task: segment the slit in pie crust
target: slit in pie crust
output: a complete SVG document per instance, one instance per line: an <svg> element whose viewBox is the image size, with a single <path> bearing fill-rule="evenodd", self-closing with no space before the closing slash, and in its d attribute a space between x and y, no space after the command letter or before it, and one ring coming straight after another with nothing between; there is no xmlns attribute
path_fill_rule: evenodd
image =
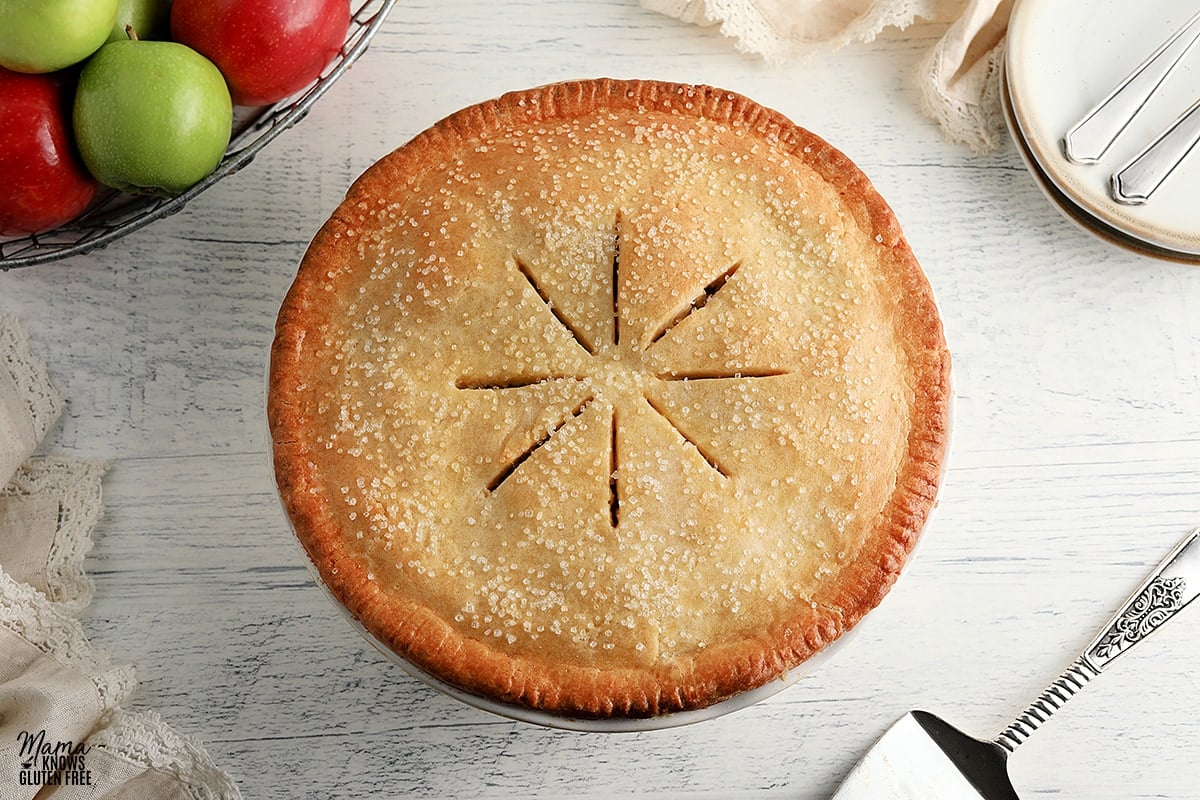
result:
<svg viewBox="0 0 1200 800"><path fill-rule="evenodd" d="M890 209L855 165L820 138L740 95L710 87L600 79L516 92L451 115L369 168L313 240L277 319L268 401L278 486L294 528L327 588L376 638L434 677L488 699L572 717L643 717L705 707L778 678L833 641L877 604L898 575L934 503L946 444L949 360L931 290Z"/></svg>

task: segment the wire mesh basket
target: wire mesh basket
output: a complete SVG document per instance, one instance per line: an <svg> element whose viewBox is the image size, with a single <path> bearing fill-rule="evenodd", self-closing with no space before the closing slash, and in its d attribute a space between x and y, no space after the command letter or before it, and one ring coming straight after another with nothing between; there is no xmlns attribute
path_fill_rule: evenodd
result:
<svg viewBox="0 0 1200 800"><path fill-rule="evenodd" d="M311 84L291 97L268 107L236 110L233 135L224 157L211 174L175 197L135 196L111 190L103 194L83 213L65 225L46 232L18 237L0 238L0 272L44 263L92 251L164 217L179 211L191 200L217 182L249 164L262 149L281 133L301 120L314 104L363 53L397 0L365 0L354 9L345 41L338 55Z"/></svg>

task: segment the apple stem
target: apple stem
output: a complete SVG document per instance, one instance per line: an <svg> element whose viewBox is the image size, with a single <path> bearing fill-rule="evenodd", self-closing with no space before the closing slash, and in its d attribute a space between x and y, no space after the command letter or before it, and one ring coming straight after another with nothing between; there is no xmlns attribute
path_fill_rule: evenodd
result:
<svg viewBox="0 0 1200 800"><path fill-rule="evenodd" d="M129 40L134 41L139 41L136 31L132 24L127 24L124 29L127 36Z"/></svg>

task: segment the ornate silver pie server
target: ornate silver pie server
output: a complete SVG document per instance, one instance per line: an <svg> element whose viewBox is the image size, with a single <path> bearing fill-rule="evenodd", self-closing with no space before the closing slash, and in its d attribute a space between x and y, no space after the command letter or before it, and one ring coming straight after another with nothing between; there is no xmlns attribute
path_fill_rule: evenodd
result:
<svg viewBox="0 0 1200 800"><path fill-rule="evenodd" d="M1145 105L1151 96L1200 37L1200 14L1198 12L1131 73L1106 97L1086 114L1063 136L1063 151L1069 161L1080 164L1096 163L1130 122Z"/></svg>
<svg viewBox="0 0 1200 800"><path fill-rule="evenodd" d="M886 732L848 776L832 800L1019 800L1007 774L1006 758L1071 697L1118 658L1178 614L1200 594L1200 527L1192 531L1155 569L1077 659L1011 724L991 742L971 738L929 712L915 711L905 715Z"/></svg>

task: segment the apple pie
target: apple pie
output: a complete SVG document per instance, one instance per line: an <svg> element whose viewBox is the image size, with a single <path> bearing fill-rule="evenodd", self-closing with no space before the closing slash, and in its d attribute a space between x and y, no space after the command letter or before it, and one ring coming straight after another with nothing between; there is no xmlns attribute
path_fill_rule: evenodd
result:
<svg viewBox="0 0 1200 800"><path fill-rule="evenodd" d="M854 163L820 138L741 95L710 87L599 79L519 91L454 113L367 169L311 243L278 317L270 373L268 407L277 483L294 529L327 587L375 638L433 677L487 699L575 718L644 717L701 708L779 678L841 635L877 604L898 576L935 501L946 444L949 358L930 287L888 206Z"/></svg>

